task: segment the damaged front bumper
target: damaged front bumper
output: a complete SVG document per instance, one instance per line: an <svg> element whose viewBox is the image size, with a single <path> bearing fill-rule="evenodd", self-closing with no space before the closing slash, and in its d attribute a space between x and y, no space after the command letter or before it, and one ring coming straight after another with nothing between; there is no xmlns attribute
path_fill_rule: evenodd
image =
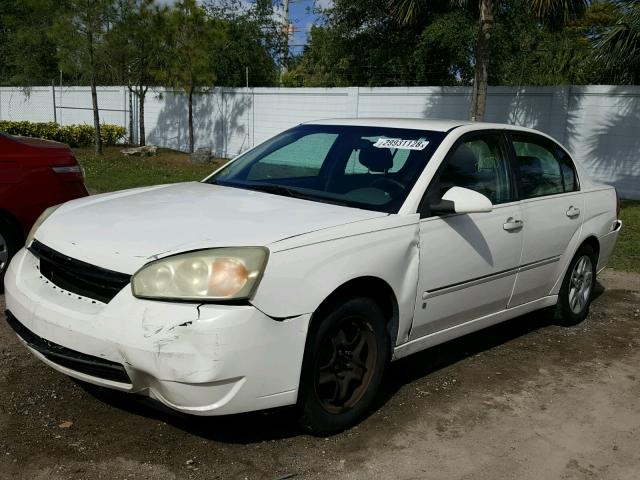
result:
<svg viewBox="0 0 640 480"><path fill-rule="evenodd" d="M230 414L294 404L296 399L310 313L284 320L274 320L250 305L226 305L160 302L136 299L126 287L106 304L62 290L43 278L38 270L38 259L24 249L17 254L6 273L5 286L7 308L13 318L10 322L21 340L38 358L60 372L94 384L129 392L147 395L178 411L200 415ZM121 367L125 375L106 374Z"/></svg>

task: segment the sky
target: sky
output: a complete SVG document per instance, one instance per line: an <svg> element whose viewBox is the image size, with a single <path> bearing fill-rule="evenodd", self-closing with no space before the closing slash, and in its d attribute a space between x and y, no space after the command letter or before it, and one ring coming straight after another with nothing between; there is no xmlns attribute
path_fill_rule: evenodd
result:
<svg viewBox="0 0 640 480"><path fill-rule="evenodd" d="M333 0L289 0L289 20L294 25L296 30L294 34L290 39L290 50L291 54L296 54L301 53L307 41L309 32L313 24L320 21L320 16L314 12L314 5L316 8L327 8L331 6ZM283 11L283 4L282 0L274 0L274 13L281 16ZM160 4L173 4L177 0L155 0ZM241 0L248 3L255 3L255 0Z"/></svg>
<svg viewBox="0 0 640 480"><path fill-rule="evenodd" d="M297 30L290 42L290 48L292 53L300 53L307 41L307 37L311 27L315 23L319 22L319 16L313 13L314 6L322 8L326 8L331 5L331 0L290 0L290 22L294 24Z"/></svg>

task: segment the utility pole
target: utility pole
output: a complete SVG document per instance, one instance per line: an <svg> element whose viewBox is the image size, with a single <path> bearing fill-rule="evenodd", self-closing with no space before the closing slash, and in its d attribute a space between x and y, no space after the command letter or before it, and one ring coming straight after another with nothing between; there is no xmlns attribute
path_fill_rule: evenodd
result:
<svg viewBox="0 0 640 480"><path fill-rule="evenodd" d="M287 64L289 53L289 44L288 46L290 30L289 15L289 0L284 0L283 7L284 10L283 15L283 30L285 41L283 47L281 62L280 75L280 86L284 85L283 84L283 77L287 70Z"/></svg>

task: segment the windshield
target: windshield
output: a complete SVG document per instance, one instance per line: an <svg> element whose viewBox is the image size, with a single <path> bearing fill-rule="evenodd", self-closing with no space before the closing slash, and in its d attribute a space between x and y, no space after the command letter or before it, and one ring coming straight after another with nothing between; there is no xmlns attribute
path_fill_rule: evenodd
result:
<svg viewBox="0 0 640 480"><path fill-rule="evenodd" d="M323 125L301 125L282 133L241 156L214 175L205 180L206 183L261 191L311 200L391 213L397 212L433 153L447 133L441 132L375 127Z"/></svg>

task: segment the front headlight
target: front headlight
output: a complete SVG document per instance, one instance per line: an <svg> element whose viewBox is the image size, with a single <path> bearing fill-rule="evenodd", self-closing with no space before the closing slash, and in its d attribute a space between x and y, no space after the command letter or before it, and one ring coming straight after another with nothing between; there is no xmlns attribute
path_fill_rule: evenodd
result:
<svg viewBox="0 0 640 480"><path fill-rule="evenodd" d="M48 208L41 214L33 225L27 237L25 244L27 247L31 244L38 229L47 219L50 216L62 205L60 204Z"/></svg>
<svg viewBox="0 0 640 480"><path fill-rule="evenodd" d="M133 295L139 298L174 300L193 300L197 301L218 300L235 300L249 298L257 286L264 270L268 255L268 249L259 247L239 247L235 248L220 248L190 252L164 258L147 264L134 274L131 282Z"/></svg>

